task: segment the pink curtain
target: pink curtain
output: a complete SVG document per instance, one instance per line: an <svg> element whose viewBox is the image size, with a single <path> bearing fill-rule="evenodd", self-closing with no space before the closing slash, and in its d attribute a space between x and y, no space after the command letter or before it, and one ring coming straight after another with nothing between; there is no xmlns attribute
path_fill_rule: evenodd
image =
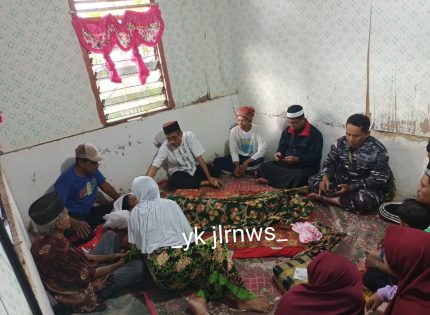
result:
<svg viewBox="0 0 430 315"><path fill-rule="evenodd" d="M132 50L132 60L137 63L139 80L143 86L150 72L143 61L138 49L140 44L153 47L158 44L164 31L164 23L161 17L161 13L157 5L145 12L125 11L121 24L113 15L109 14L96 21L92 19L78 17L75 13L72 17L72 22L76 33L83 47L92 52L103 54L106 62L105 67L109 72L111 82L120 83L121 79L110 56L113 48L116 44L121 50L126 51Z"/></svg>

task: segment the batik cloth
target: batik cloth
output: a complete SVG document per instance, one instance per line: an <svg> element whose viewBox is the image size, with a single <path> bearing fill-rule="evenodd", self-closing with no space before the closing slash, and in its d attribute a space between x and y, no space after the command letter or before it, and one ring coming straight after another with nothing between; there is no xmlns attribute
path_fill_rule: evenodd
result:
<svg viewBox="0 0 430 315"><path fill-rule="evenodd" d="M306 198L297 194L294 190L284 191L266 192L248 196L241 196L225 198L189 197L174 195L168 195L166 198L173 200L179 205L192 227L196 227L200 230L211 231L213 230L212 226L222 225L224 229L240 228L267 227L276 224L283 224L288 225L308 218L312 212L313 206L312 202Z"/></svg>
<svg viewBox="0 0 430 315"><path fill-rule="evenodd" d="M144 255L153 279L160 288L169 290L193 289L198 291L197 295L205 298L209 300L222 298L227 295L234 298L247 301L256 298L256 294L246 289L243 281L233 262L230 254L225 244L221 245L217 240L215 248L213 239L207 239L205 244L193 245L187 250L183 248L160 248L148 255Z"/></svg>
<svg viewBox="0 0 430 315"><path fill-rule="evenodd" d="M32 244L31 251L41 278L45 286L53 293L55 298L60 302L67 305L72 306L74 311L80 313L100 311L104 310L106 306L96 293L107 285L107 277L95 278L97 264L87 259L80 251L75 248L64 238L59 238L49 235L43 235Z"/></svg>

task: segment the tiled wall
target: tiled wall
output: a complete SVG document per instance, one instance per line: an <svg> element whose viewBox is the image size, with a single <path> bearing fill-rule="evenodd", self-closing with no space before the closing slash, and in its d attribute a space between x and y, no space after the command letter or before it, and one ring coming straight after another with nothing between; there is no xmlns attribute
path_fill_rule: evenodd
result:
<svg viewBox="0 0 430 315"><path fill-rule="evenodd" d="M159 0L166 27L163 40L175 103L179 107L193 103L207 96L214 98L239 91L240 102L256 106L260 113L279 115L291 103L302 103L313 120L336 125L343 124L350 113L365 112L367 80L367 52L371 13L372 17L370 49L370 109L378 129L425 135L430 132L429 112L430 62L430 24L426 18L430 9L430 2L421 0L402 1L302 0L217 0ZM101 128L78 42L71 26L67 1L43 1L5 0L0 2L0 47L2 57L0 61L0 109L3 115L3 122L0 126L0 148L6 152L96 129Z"/></svg>
<svg viewBox="0 0 430 315"><path fill-rule="evenodd" d="M289 104L298 103L304 105L307 113L312 120L336 126L344 123L349 114L366 111L367 72L367 54L370 29L369 90L370 110L377 129L420 135L430 135L430 115L430 24L429 20L430 2L422 0L403 1L395 0L373 1L332 0L324 1L299 0L285 1L236 0L230 2L232 15L233 45L240 102L257 106L262 113L281 114Z"/></svg>
<svg viewBox="0 0 430 315"><path fill-rule="evenodd" d="M366 73L366 57L368 37L370 1L304 1L296 0L292 1L274 0L270 1L246 0L231 1L233 16L232 20L234 32L233 47L236 59L238 88L241 101L258 107L260 111L275 115L283 113L289 105L298 103L303 105L307 114L312 120L326 122L336 125L343 123L351 112L365 111Z"/></svg>
<svg viewBox="0 0 430 315"><path fill-rule="evenodd" d="M0 109L3 115L3 122L0 126L0 141L1 149L6 152L89 131L102 127L97 114L95 102L77 38L73 30L67 1L42 1L2 0L0 4L0 45L2 58L0 58ZM190 104L208 95L213 98L231 94L237 90L234 81L229 29L225 28L227 15L227 1L193 0L178 0L172 1L159 1L166 28L163 40L174 100L178 107Z"/></svg>
<svg viewBox="0 0 430 315"><path fill-rule="evenodd" d="M94 97L90 88L88 77L79 46L70 23L69 7L67 1L46 1L4 0L0 3L0 45L1 49L0 68L0 109L3 114L3 122L0 126L0 138L2 150L6 152L89 130L101 127L97 114Z"/></svg>
<svg viewBox="0 0 430 315"><path fill-rule="evenodd" d="M371 68L371 99L377 129L428 136L430 132L430 35L430 2L423 0L397 1L391 0L389 1L373 1L372 20L372 29L370 62Z"/></svg>
<svg viewBox="0 0 430 315"><path fill-rule="evenodd" d="M208 94L212 98L234 93L236 88L233 65L233 52L231 48L230 30L228 26L228 3L232 0L174 0L160 0L160 7L166 24L166 28L163 39L169 74L172 84L172 92L177 106L187 105Z"/></svg>

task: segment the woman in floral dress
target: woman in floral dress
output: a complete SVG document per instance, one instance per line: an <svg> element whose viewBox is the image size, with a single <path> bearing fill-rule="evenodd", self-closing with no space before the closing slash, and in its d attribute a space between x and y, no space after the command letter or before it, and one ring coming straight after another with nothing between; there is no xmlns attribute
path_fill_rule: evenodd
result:
<svg viewBox="0 0 430 315"><path fill-rule="evenodd" d="M166 199L160 197L158 186L152 178L145 176L140 176L133 181L132 190L140 202L134 207L130 215L128 232L129 236L129 242L134 245L143 255L146 261L153 279L159 287L167 290L192 289L197 291L197 295L189 300L191 310L196 314L209 314L206 300L227 297L235 300L239 309L266 312L270 311L271 306L265 297L258 297L252 292L246 289L240 275L235 267L230 254L225 246L220 244L214 244L212 240L205 240L205 244L200 245L194 244L195 236L191 227L181 209L174 201Z"/></svg>

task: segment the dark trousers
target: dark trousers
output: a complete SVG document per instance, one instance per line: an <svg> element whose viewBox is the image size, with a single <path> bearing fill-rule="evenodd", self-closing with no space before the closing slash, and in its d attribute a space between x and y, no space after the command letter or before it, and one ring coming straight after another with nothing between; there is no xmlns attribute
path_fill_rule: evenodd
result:
<svg viewBox="0 0 430 315"><path fill-rule="evenodd" d="M95 231L96 227L105 222L103 216L111 212L113 205L100 205L98 206L94 206L90 209L89 213L85 215L81 214L76 214L72 212L69 212L70 217L87 222L91 226L90 232L87 236L83 238L79 238L75 231L71 229L65 231L64 234L74 246L78 246L86 243L93 239L95 235Z"/></svg>
<svg viewBox="0 0 430 315"><path fill-rule="evenodd" d="M221 170L224 170L233 173L235 168L231 155L226 155L228 156L220 157L216 158L213 162L214 166ZM255 167L259 165L264 162L264 158L262 157L263 158L259 158L248 165L250 167ZM248 156L239 155L239 163L241 164L250 157Z"/></svg>
<svg viewBox="0 0 430 315"><path fill-rule="evenodd" d="M375 268L369 268L367 272L365 274L363 278L363 284L373 292L376 292L379 288L383 288L387 285L397 285L399 279L379 269Z"/></svg>
<svg viewBox="0 0 430 315"><path fill-rule="evenodd" d="M349 192L341 196L339 200L342 208L344 208L347 210L363 214L377 209L379 205L382 201L383 193L382 191L378 191L367 189L368 190L362 189L361 190ZM319 188L320 182L322 178L321 174L317 174L310 177L308 182L309 184L309 191L319 192ZM330 189L333 193L337 186L343 183L335 178L331 178L330 181L331 186Z"/></svg>
<svg viewBox="0 0 430 315"><path fill-rule="evenodd" d="M97 293L102 300L108 299L120 291L140 284L143 279L143 262L139 259L135 260L132 260L115 270L112 274L111 280L108 285ZM112 231L108 231L103 235L102 239L92 252L95 255L107 255L117 253L120 251L120 241L118 235Z"/></svg>
<svg viewBox="0 0 430 315"><path fill-rule="evenodd" d="M69 215L74 218L77 219L85 221L92 227L96 227L99 225L104 223L105 221L103 218L103 216L111 212L113 208L112 204L108 205L100 205L94 206L90 209L89 213L85 215L83 214L74 214L73 212L69 211Z"/></svg>
<svg viewBox="0 0 430 315"><path fill-rule="evenodd" d="M194 175L191 175L186 172L180 171L175 172L170 176L169 180L169 184L170 188L178 189L182 188L183 189L196 189L200 187L202 181L207 179L207 178L201 167L198 165ZM219 178L220 176L220 170L216 167L209 165L207 165L209 172L212 177Z"/></svg>
<svg viewBox="0 0 430 315"><path fill-rule="evenodd" d="M307 185L309 177L317 172L318 172L318 168L312 167L298 167L287 165L289 164L273 161L269 161L260 165L258 172L259 176L269 181L269 185L275 188L282 189L286 189L298 187Z"/></svg>

